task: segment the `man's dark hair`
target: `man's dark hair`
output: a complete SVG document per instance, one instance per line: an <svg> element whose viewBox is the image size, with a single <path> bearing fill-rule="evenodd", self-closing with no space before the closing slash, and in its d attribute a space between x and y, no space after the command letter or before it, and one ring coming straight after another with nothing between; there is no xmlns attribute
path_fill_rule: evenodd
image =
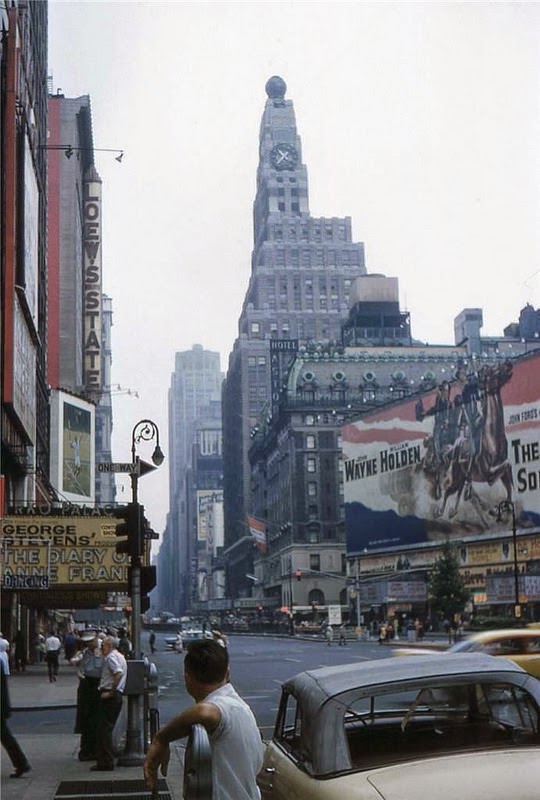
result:
<svg viewBox="0 0 540 800"><path fill-rule="evenodd" d="M185 669L196 679L204 684L213 684L221 682L225 679L229 663L228 650L215 641L210 639L203 639L191 642L188 646L184 662Z"/></svg>

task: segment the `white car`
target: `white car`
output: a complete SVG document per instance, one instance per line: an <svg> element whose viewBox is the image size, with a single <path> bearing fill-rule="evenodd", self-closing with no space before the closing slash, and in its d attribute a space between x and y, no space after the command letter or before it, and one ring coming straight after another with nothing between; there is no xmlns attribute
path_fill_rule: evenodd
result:
<svg viewBox="0 0 540 800"><path fill-rule="evenodd" d="M266 748L264 763L258 779L263 800L444 800L479 800L538 800L540 793L540 682L509 660L481 654L435 654L430 658L382 659L303 672L284 683L273 736Z"/></svg>

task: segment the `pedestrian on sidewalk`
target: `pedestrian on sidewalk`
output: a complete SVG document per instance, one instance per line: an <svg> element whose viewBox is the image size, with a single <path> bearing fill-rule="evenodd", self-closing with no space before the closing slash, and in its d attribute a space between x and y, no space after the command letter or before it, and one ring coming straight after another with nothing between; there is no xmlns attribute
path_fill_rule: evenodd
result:
<svg viewBox="0 0 540 800"><path fill-rule="evenodd" d="M99 686L103 665L103 658L98 645L97 631L90 630L82 633L80 640L81 649L70 659L70 663L78 668L79 682L77 692L77 708L75 726L75 733L80 733L80 747L78 757L80 761L96 761L96 735L98 711L100 697Z"/></svg>
<svg viewBox="0 0 540 800"><path fill-rule="evenodd" d="M326 634L327 646L331 646L334 637L334 633L332 625L328 624L326 630Z"/></svg>
<svg viewBox="0 0 540 800"><path fill-rule="evenodd" d="M155 653L155 646L156 636L153 630L150 631L149 639L149 643L152 655L153 654Z"/></svg>
<svg viewBox="0 0 540 800"><path fill-rule="evenodd" d="M17 672L21 671L25 671L27 662L25 641L24 636L21 630L18 630L14 638L13 645L14 643L14 658L15 668Z"/></svg>
<svg viewBox="0 0 540 800"><path fill-rule="evenodd" d="M11 673L9 668L10 664L10 654L9 652L10 648L10 644L9 640L4 637L2 632L0 632L0 658L2 658L2 654L5 654L5 661L8 675Z"/></svg>
<svg viewBox="0 0 540 800"><path fill-rule="evenodd" d="M213 639L202 639L190 643L184 661L184 677L186 689L195 702L157 731L147 753L144 768L146 785L152 792L157 793L158 769L166 776L170 755L169 744L174 741L188 736L194 724L201 724L206 730L210 739L213 800L256 800L261 797L255 780L263 762L263 744L256 720L250 707L238 694L230 682L228 649Z"/></svg>
<svg viewBox="0 0 540 800"><path fill-rule="evenodd" d="M49 682L55 682L57 678L59 670L59 658L61 646L61 642L57 635L51 630L45 641L45 649L48 672Z"/></svg>
<svg viewBox="0 0 540 800"><path fill-rule="evenodd" d="M102 641L103 666L99 686L99 697L96 728L96 764L89 769L93 771L110 771L114 770L113 730L122 708L123 698L127 675L127 661L118 649L116 637L106 636Z"/></svg>
<svg viewBox="0 0 540 800"><path fill-rule="evenodd" d="M127 634L127 632L124 628L120 628L118 631L119 640L118 647L119 652L127 659L132 658L132 644Z"/></svg>
<svg viewBox="0 0 540 800"><path fill-rule="evenodd" d="M338 642L339 646L346 646L347 643L346 638L346 631L345 624L342 624L339 629L339 638Z"/></svg>
<svg viewBox="0 0 540 800"><path fill-rule="evenodd" d="M70 662L73 657L77 655L78 645L78 640L76 636L73 631L69 631L65 634L64 641L64 654L66 661Z"/></svg>
<svg viewBox="0 0 540 800"><path fill-rule="evenodd" d="M11 710L8 686L9 665L7 662L7 655L3 648L0 652L0 712L1 726L0 735L1 743L6 750L14 768L14 772L10 774L10 778L19 778L31 769L30 765L25 755L16 739L8 727L7 720L11 714Z"/></svg>

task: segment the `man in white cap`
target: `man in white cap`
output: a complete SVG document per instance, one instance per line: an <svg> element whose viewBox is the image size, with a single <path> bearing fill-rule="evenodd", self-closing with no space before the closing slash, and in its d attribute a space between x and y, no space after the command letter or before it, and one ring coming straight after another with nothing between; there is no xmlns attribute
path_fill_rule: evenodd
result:
<svg viewBox="0 0 540 800"><path fill-rule="evenodd" d="M114 752L112 736L115 725L122 708L123 697L127 676L127 661L117 648L118 644L116 638L107 635L102 641L103 665L99 688L100 698L98 706L98 711L96 737L96 764L89 769L93 771L109 771L114 769Z"/></svg>
<svg viewBox="0 0 540 800"><path fill-rule="evenodd" d="M80 636L81 649L70 659L70 663L78 668L79 683L77 693L77 710L75 728L75 733L80 733L80 748L78 756L80 761L96 761L96 738L97 716L100 695L98 690L103 666L103 657L99 648L97 632L93 630L84 630Z"/></svg>

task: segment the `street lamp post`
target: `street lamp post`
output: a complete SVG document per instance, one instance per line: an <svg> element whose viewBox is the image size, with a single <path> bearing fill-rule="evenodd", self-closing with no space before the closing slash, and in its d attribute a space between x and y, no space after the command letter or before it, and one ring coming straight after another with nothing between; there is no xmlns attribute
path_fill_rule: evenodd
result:
<svg viewBox="0 0 540 800"><path fill-rule="evenodd" d="M292 637L294 634L294 621L293 598L293 591L292 568L292 557L289 563L289 632Z"/></svg>
<svg viewBox="0 0 540 800"><path fill-rule="evenodd" d="M119 764L123 766L140 766L144 760L144 756L142 740L141 709L141 694L130 694L128 697L126 743L124 753L119 759ZM141 460L136 454L136 445L142 441L149 441L156 440L156 445L152 457L152 461L155 466L160 466L163 462L164 456L159 445L159 429L153 421L146 419L142 419L134 427L132 433L131 459L132 467L131 477L132 503L138 506L138 482L141 472ZM141 555L131 555L131 590L132 624L131 632L134 657L139 660L142 656L141 645ZM134 536L137 532L133 531L129 533Z"/></svg>
<svg viewBox="0 0 540 800"><path fill-rule="evenodd" d="M361 609L360 586L359 563L359 558L357 557L355 561L355 585L354 583L356 594L356 612L358 633L362 632L361 631Z"/></svg>
<svg viewBox="0 0 540 800"><path fill-rule="evenodd" d="M500 521L503 513L511 512L512 522L513 550L514 572L514 614L515 618L521 618L521 610L519 592L519 574L517 550L517 534L516 527L515 506L513 502L509 500L504 500L499 503L498 508L497 520Z"/></svg>

